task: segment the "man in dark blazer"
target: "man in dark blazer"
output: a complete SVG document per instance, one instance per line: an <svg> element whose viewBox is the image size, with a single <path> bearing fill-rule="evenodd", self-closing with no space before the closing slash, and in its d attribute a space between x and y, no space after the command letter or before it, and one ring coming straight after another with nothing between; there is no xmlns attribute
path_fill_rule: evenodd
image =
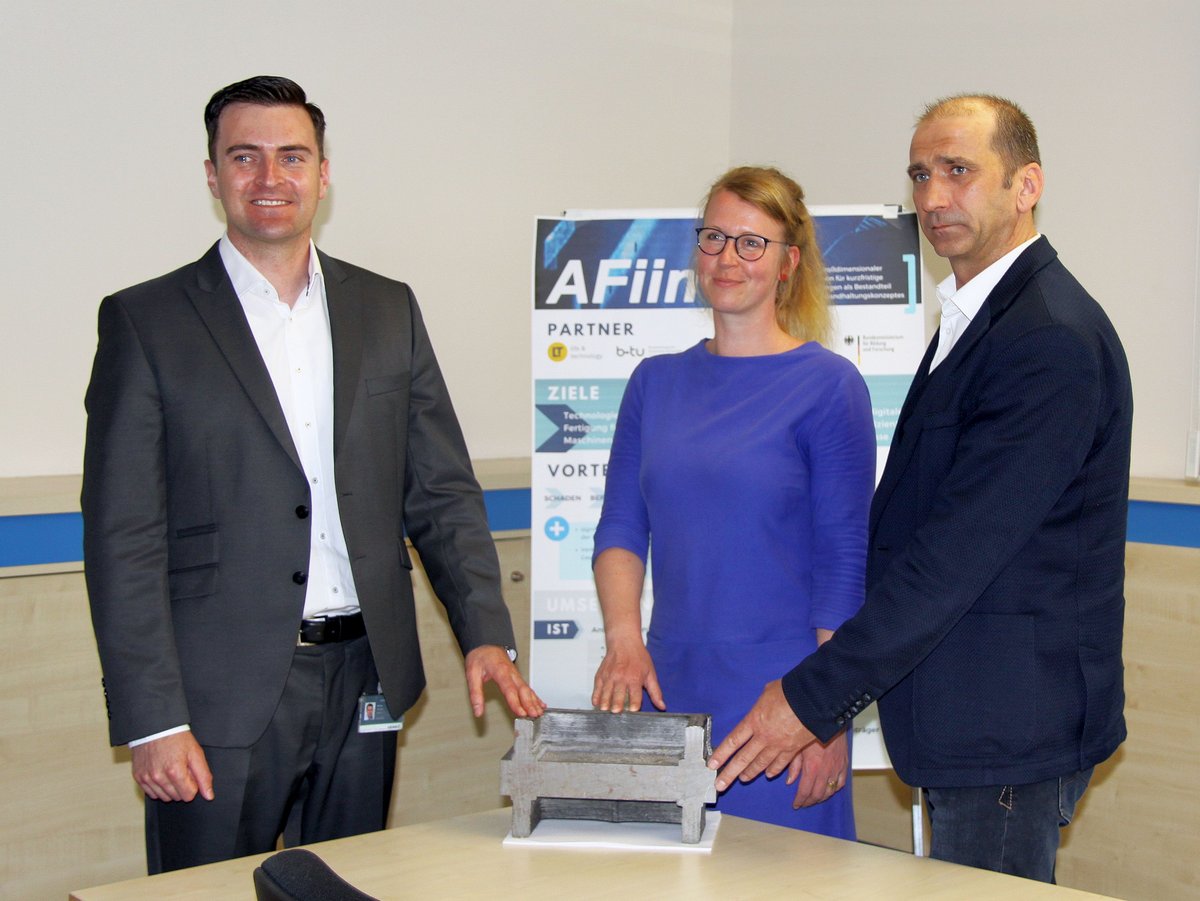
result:
<svg viewBox="0 0 1200 901"><path fill-rule="evenodd" d="M949 259L953 274L939 286L943 322L912 383L872 506L865 606L827 644L765 691L757 704L713 754L712 767L724 766L717 784L788 770L799 748L813 740L827 740L878 698L886 745L897 774L910 784L927 788L934 857L1052 882L1060 827L1068 823L1095 765L1109 757L1124 738L1122 645L1124 559L1132 406L1130 378L1122 346L1104 312L1059 261L1032 219L1044 183L1033 125L1015 104L990 96L959 96L930 105L919 122L911 143L909 172L921 228L937 253Z"/></svg>
<svg viewBox="0 0 1200 901"><path fill-rule="evenodd" d="M372 731L384 707L396 718L414 703L424 686L405 536L416 548L463 651L471 706L482 715L484 681L494 680L515 715L538 715L544 706L517 672L511 619L501 597L497 557L462 435L414 297L408 286L328 257L311 244L312 218L328 187L329 165L323 154L324 117L293 81L259 76L217 91L204 112L209 136L208 185L226 213L227 234L196 263L104 299L99 316L99 344L86 401L88 420L82 500L87 584L103 671L113 744L131 744L134 777L145 793L148 866L151 873L274 849L281 833L289 845L384 828L394 771L395 731Z"/></svg>

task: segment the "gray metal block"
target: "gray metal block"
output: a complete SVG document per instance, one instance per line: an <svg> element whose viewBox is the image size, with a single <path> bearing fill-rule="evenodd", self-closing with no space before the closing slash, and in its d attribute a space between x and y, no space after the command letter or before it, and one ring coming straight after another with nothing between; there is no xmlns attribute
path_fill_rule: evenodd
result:
<svg viewBox="0 0 1200 901"><path fill-rule="evenodd" d="M513 805L512 836L528 838L541 818L582 819L616 822L647 822L680 823L683 843L698 843L704 830L705 804L716 801L715 774L706 764L711 752L711 719L710 715L645 712L613 714L603 711L550 708L538 719L517 719L515 743L501 761L501 793L510 797Z"/></svg>

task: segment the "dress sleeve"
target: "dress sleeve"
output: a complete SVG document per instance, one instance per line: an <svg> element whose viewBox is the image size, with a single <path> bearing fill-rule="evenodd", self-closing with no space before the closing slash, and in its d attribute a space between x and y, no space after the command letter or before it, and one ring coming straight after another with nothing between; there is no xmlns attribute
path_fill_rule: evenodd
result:
<svg viewBox="0 0 1200 901"><path fill-rule="evenodd" d="M845 373L833 382L827 396L821 399L821 414L807 434L807 451L811 476L812 525L810 555L812 571L810 627L835 630L861 607L865 596L865 567L869 510L875 482L876 443L870 395L861 375L849 367Z"/></svg>
<svg viewBox="0 0 1200 901"><path fill-rule="evenodd" d="M645 564L647 560L650 538L649 514L640 488L640 475L642 451L642 430L643 386L645 375L645 362L634 371L626 387L621 404L609 459L605 485L605 497L599 522L594 537L593 563L601 552L612 547L622 548L638 555Z"/></svg>

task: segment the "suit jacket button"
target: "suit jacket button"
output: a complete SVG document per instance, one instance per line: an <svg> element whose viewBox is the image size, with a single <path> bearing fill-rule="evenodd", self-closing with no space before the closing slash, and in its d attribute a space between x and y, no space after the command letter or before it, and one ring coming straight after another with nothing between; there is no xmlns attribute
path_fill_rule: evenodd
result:
<svg viewBox="0 0 1200 901"><path fill-rule="evenodd" d="M307 580L307 574L302 571L293 572L292 581L298 585L304 585Z"/></svg>
<svg viewBox="0 0 1200 901"><path fill-rule="evenodd" d="M295 508L295 515L300 519L306 519L309 515L310 511L308 506L304 505L300 505Z"/></svg>

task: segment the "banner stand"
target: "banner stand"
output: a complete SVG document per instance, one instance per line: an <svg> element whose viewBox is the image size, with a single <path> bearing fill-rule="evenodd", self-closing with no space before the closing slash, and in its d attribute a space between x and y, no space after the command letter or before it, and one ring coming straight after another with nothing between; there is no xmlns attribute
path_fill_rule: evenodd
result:
<svg viewBox="0 0 1200 901"><path fill-rule="evenodd" d="M646 356L681 351L712 335L712 319L697 296L693 259L697 210L575 211L535 221L532 324L533 434L531 493L531 685L553 707L589 708L594 674L604 654L603 622L591 574L592 539L603 501L607 458L625 385L636 364ZM877 473L881 472L901 405L926 346L920 274L920 246L916 216L895 205L810 206L826 265L837 330L829 348L856 363L871 393L877 439ZM853 770L891 769L873 708L855 720ZM913 796L914 852L923 857L924 841L920 789ZM652 585L648 572L642 606L644 629L652 608Z"/></svg>

